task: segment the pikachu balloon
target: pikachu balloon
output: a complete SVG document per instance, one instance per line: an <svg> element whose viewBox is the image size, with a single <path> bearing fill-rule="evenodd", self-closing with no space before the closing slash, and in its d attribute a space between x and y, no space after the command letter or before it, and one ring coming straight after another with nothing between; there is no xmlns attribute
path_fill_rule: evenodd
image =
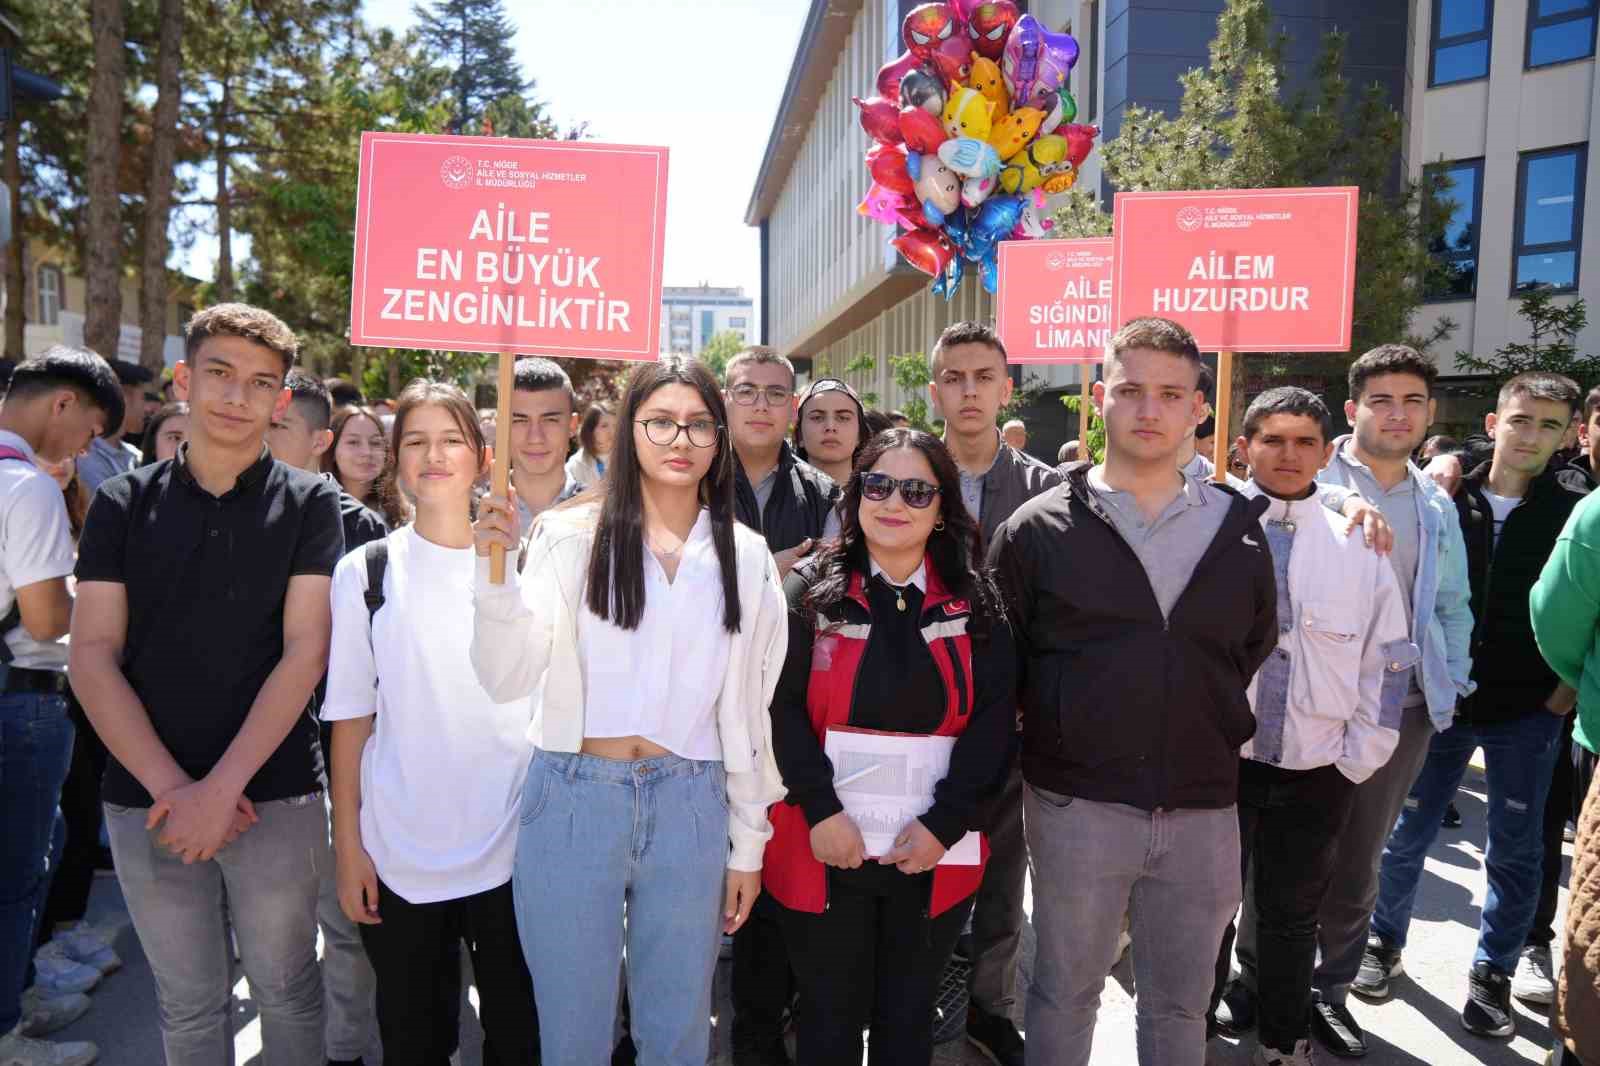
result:
<svg viewBox="0 0 1600 1066"><path fill-rule="evenodd" d="M1014 111L993 125L988 140L1002 159L1009 159L1021 151L1039 132L1046 115L1043 110L1024 106Z"/></svg>

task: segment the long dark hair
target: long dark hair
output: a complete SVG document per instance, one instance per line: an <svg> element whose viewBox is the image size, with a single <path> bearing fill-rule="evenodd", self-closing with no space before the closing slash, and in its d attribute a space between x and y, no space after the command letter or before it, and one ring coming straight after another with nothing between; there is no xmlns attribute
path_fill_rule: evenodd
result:
<svg viewBox="0 0 1600 1066"><path fill-rule="evenodd" d="M174 417L191 415L188 402L178 401L163 405L147 422L141 446L141 465L150 465L156 461L156 448L161 429L165 422Z"/></svg>
<svg viewBox="0 0 1600 1066"><path fill-rule="evenodd" d="M698 486L701 503L709 510L713 540L720 567L724 603L723 624L727 633L739 632L741 620L734 541L734 457L728 437L726 410L717 381L700 362L669 355L656 363L642 363L631 373L622 402L608 468L607 485L591 553L586 596L590 611L626 630L637 629L645 607L642 474L632 432L640 408L657 389L670 384L684 384L695 390L719 428L712 464Z"/></svg>
<svg viewBox="0 0 1600 1066"><path fill-rule="evenodd" d="M598 458L595 448L595 433L603 417L614 413L608 403L601 401L596 401L587 408L581 420L579 434L579 445L582 452L591 458ZM622 428L619 422L613 437L613 453L616 449L616 438L621 432ZM609 467L610 456L607 455L606 460Z"/></svg>
<svg viewBox="0 0 1600 1066"><path fill-rule="evenodd" d="M819 614L846 597L853 574L867 575L870 571L868 545L859 521L862 473L870 470L886 452L902 448L916 449L927 461L938 483L943 529L935 529L929 536L926 549L929 562L950 596L971 602L974 638L986 638L990 624L1003 613L1001 596L990 572L983 566L982 533L962 500L959 469L944 443L929 433L907 428L892 428L872 437L857 455L854 473L847 483L839 506L841 525L839 538L821 547L813 567L816 576L803 601L802 612L814 624Z"/></svg>
<svg viewBox="0 0 1600 1066"><path fill-rule="evenodd" d="M383 468L368 489L368 496L359 502L381 515L391 530L399 528L409 520L408 509L395 483L396 459L394 449L389 447ZM337 464L336 453L339 442L349 425L357 418L365 418L372 421L382 436L384 428L381 416L369 407L348 405L336 409L331 422L332 440L321 456L321 467L323 472L332 474L342 487L342 480Z"/></svg>

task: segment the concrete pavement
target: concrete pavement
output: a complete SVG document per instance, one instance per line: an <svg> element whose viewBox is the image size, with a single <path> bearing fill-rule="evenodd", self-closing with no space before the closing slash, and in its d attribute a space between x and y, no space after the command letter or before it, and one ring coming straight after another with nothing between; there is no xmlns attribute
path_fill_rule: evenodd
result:
<svg viewBox="0 0 1600 1066"><path fill-rule="evenodd" d="M1518 1033L1512 1041L1482 1040L1462 1030L1457 1015L1466 993L1466 973L1473 951L1484 890L1482 866L1485 791L1481 772L1471 771L1458 801L1465 822L1461 828L1443 831L1427 862L1405 960L1407 976L1398 980L1391 1000L1375 1006L1352 998L1352 1010L1369 1034L1371 1066L1501 1066L1542 1063L1551 1043L1546 1012L1518 1003ZM156 1066L163 1062L151 972L126 917L114 879L100 878L95 887L90 918L103 927L120 927L116 945L125 961L125 969L105 980L94 993L95 1009L56 1038L95 1040L100 1046L103 1066ZM1127 958L1106 981L1092 1062L1096 1066L1130 1066L1135 1063L1133 979ZM241 974L234 996L237 1061L242 1066L260 1066L260 1025ZM725 962L717 968L714 1064L730 1064L727 1029L729 967ZM476 992L469 988L464 998L461 1066L480 1066L481 1035L475 1014ZM1213 1040L1207 1066L1241 1066L1250 1060L1255 1041L1248 1037L1242 1041ZM977 1066L988 1061L962 1040L940 1046L934 1060L942 1066ZM1032 970L1033 942L1031 929L1025 931L1021 975L1024 989ZM1565 849L1570 870L1571 845Z"/></svg>

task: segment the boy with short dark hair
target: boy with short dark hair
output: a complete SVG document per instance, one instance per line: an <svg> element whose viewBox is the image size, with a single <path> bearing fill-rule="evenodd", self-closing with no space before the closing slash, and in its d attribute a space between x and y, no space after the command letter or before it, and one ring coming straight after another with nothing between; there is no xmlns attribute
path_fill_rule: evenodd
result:
<svg viewBox="0 0 1600 1066"><path fill-rule="evenodd" d="M284 381L298 349L292 331L268 311L226 303L199 312L187 325L186 357L174 372L179 392L192 406L190 438L173 461L142 468L104 485L86 517L77 566L81 610L75 611L70 651L74 688L112 756L103 793L117 874L136 929L156 976L166 1057L170 1066L209 1066L232 1058L226 905L260 1014L267 1062L299 1065L324 1062L322 988L315 950L319 872L331 861L317 726L307 711L314 688L325 671L330 625L330 575L344 548L337 493L324 479L273 461L263 439L291 402Z"/></svg>
<svg viewBox="0 0 1600 1066"><path fill-rule="evenodd" d="M552 360L539 357L522 357L515 361L511 406L511 481L525 539L529 535L533 522L542 512L577 495L588 487L570 476L566 463L571 440L579 425L576 395L566 372Z"/></svg>

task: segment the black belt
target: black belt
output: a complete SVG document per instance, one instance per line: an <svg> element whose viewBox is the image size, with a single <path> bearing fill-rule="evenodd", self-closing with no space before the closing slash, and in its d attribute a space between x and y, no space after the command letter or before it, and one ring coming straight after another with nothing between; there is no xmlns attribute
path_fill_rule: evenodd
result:
<svg viewBox="0 0 1600 1066"><path fill-rule="evenodd" d="M29 693L40 694L64 694L70 691L66 673L62 671L21 668L12 666L0 670L0 690L7 694Z"/></svg>

